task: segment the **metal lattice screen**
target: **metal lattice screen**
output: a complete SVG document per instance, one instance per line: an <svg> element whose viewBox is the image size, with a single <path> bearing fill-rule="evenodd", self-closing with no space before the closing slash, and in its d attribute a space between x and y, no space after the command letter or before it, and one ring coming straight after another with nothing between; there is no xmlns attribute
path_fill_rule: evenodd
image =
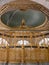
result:
<svg viewBox="0 0 49 65"><path fill-rule="evenodd" d="M32 35L32 33L29 32L31 31L27 32L24 32L20 31L22 32L18 31L12 32L14 31L10 32L7 32L5 31L0 34L0 39L1 37L2 43L0 40L0 62L11 63L42 63L49 62L49 47L48 42L46 45L45 43L45 39L44 39L44 43L40 45L39 44L40 40L42 40L43 38L46 38L42 35L40 38L40 33L38 37L36 33L35 35L35 31ZM18 44L18 40L19 42L21 44ZM6 41L5 42L5 40L6 40ZM25 40L25 41L24 42L24 40ZM27 43L27 41L28 41L28 42Z"/></svg>

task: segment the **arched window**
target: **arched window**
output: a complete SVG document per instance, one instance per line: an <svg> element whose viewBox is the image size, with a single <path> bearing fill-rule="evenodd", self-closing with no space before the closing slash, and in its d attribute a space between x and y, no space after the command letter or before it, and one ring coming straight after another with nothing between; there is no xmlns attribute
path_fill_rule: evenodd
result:
<svg viewBox="0 0 49 65"><path fill-rule="evenodd" d="M5 39L1 38L0 39L0 47L1 45L5 46L9 45L7 41Z"/></svg>
<svg viewBox="0 0 49 65"><path fill-rule="evenodd" d="M40 39L39 46L44 46L44 45L48 46L49 44L49 38L45 38L41 40Z"/></svg>
<svg viewBox="0 0 49 65"><path fill-rule="evenodd" d="M23 45L21 44L28 45L29 45L29 41L25 40L20 40L16 43L19 45Z"/></svg>

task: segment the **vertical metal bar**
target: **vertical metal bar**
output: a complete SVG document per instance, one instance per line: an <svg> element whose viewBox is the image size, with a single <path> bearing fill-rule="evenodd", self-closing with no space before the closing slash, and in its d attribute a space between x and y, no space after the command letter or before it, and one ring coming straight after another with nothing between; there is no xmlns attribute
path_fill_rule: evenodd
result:
<svg viewBox="0 0 49 65"><path fill-rule="evenodd" d="M22 49L22 63L24 63L24 30L22 33L23 37L22 42L23 40Z"/></svg>
<svg viewBox="0 0 49 65"><path fill-rule="evenodd" d="M32 43L33 45L32 40L32 33L30 31L30 47L31 45L30 52L30 62L32 63L33 62L32 59Z"/></svg>

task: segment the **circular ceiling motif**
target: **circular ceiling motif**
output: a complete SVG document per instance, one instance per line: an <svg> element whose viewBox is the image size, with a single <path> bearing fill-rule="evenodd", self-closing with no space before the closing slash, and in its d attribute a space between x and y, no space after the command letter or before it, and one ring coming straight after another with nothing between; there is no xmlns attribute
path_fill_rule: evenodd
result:
<svg viewBox="0 0 49 65"><path fill-rule="evenodd" d="M25 11L17 10L15 10L9 11L5 13L1 16L1 19L2 23L3 23L8 26L11 27L17 27L21 26L23 18L25 21L25 26L32 27L36 27L42 25L45 21L46 17L45 14L40 11L29 9Z"/></svg>

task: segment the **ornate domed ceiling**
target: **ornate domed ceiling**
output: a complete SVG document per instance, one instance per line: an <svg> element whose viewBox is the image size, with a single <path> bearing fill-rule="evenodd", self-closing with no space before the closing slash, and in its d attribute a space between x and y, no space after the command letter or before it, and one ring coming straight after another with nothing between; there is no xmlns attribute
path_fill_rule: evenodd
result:
<svg viewBox="0 0 49 65"><path fill-rule="evenodd" d="M30 26L35 27L42 25L45 21L46 17L45 14L44 14L40 11L29 9L25 11L17 10L9 11L5 13L1 16L1 21L6 25L10 27L14 27L21 26L23 18L25 21L25 26L27 26L32 27Z"/></svg>
<svg viewBox="0 0 49 65"><path fill-rule="evenodd" d="M28 0L14 0L16 1L12 1L4 5L0 8L0 28L2 26L4 28L11 30L11 29L14 30L12 29L17 30L21 30L19 29L24 30L45 30L49 29L49 24L48 26L49 22L49 10L42 5L38 3ZM24 20L23 24L24 26L23 28L22 25L22 20Z"/></svg>

